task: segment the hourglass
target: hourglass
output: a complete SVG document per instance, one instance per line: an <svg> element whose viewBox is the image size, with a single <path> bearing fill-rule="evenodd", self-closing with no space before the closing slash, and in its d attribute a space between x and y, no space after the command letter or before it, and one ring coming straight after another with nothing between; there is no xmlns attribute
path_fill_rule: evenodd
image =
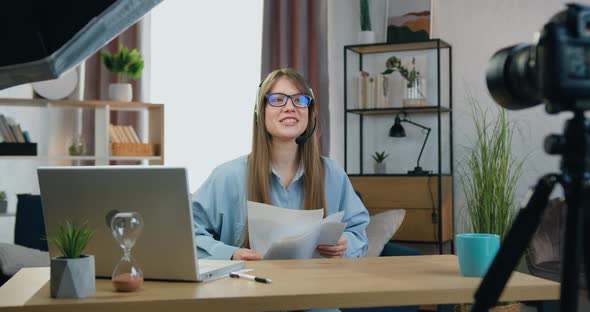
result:
<svg viewBox="0 0 590 312"><path fill-rule="evenodd" d="M117 291L129 292L138 290L141 286L143 282L143 274L131 254L132 249L143 228L143 220L140 214L136 212L119 212L114 215L110 224L113 236L123 250L123 255L114 269L112 276L112 280L114 287Z"/></svg>

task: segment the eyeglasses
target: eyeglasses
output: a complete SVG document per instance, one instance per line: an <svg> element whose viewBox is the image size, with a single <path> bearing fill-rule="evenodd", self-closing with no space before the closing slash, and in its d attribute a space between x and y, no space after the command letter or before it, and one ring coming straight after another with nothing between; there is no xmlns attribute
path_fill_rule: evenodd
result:
<svg viewBox="0 0 590 312"><path fill-rule="evenodd" d="M306 108L310 106L312 102L313 98L311 96L304 94L299 94L289 95L281 93L270 93L265 96L268 104L274 107L281 107L286 105L288 100L291 99L295 107Z"/></svg>

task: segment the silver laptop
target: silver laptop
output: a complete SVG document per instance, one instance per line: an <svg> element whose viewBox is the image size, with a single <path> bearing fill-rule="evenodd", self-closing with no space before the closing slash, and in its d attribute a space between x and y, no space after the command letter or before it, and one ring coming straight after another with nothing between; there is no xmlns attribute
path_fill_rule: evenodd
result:
<svg viewBox="0 0 590 312"><path fill-rule="evenodd" d="M97 277L110 277L123 252L112 235L108 218L117 212L137 211L143 216L144 227L132 250L132 254L147 279L198 281L213 279L244 267L245 262L226 260L197 260L196 247L193 226L186 169L161 166L77 166L75 167L39 167L38 173L46 230L50 234L55 232L59 224L67 220L78 223L87 221L90 227L96 231L94 237L84 252L95 256ZM59 250L50 244L49 248L50 256L59 256Z"/></svg>

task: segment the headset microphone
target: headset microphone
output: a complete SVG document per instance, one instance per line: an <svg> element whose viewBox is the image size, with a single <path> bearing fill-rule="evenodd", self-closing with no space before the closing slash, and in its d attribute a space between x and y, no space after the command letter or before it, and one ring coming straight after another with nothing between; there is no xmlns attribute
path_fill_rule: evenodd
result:
<svg viewBox="0 0 590 312"><path fill-rule="evenodd" d="M308 140L313 134L316 128L317 123L317 119L315 117L314 119L314 123L312 131L307 136L303 134L296 138L295 142L297 143L295 144L301 145L307 142Z"/></svg>

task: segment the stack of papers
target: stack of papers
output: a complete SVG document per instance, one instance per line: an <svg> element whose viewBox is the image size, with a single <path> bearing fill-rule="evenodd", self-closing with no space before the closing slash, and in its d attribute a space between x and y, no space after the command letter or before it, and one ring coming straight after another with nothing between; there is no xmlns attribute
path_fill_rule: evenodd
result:
<svg viewBox="0 0 590 312"><path fill-rule="evenodd" d="M337 243L347 225L341 222L345 212L338 212L323 219L323 209L309 210L302 210L288 209L260 203L248 201L248 227L250 248L263 255L265 259L305 259L322 257L316 250L317 245L333 245Z"/></svg>

